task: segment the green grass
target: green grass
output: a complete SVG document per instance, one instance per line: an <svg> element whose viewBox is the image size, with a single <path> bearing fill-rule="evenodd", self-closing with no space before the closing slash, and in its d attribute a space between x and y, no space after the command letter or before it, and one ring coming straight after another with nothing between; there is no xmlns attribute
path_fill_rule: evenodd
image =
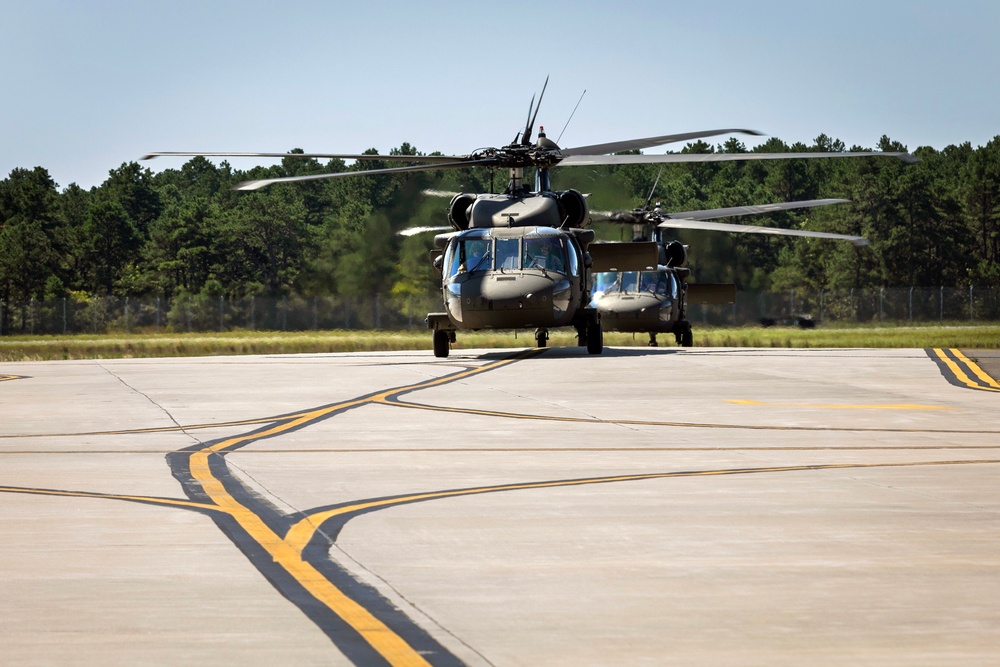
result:
<svg viewBox="0 0 1000 667"><path fill-rule="evenodd" d="M428 331L402 332L333 330L313 332L238 332L195 334L122 334L55 336L16 336L0 338L0 361L172 357L190 356L420 350L431 350L431 335ZM999 323L974 325L842 326L825 326L810 330L788 327L701 327L695 323L694 342L696 347L815 348L931 348L1000 349L1000 327ZM458 332L457 349L521 347L535 346L531 331L503 332ZM647 346L647 334L606 333L606 346ZM552 332L550 346L575 346L575 334L570 330ZM674 346L673 336L659 335L661 346Z"/></svg>

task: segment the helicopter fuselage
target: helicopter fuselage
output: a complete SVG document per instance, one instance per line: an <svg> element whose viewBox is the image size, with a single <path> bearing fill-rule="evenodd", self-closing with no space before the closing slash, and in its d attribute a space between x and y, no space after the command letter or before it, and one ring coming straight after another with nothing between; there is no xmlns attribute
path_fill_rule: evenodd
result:
<svg viewBox="0 0 1000 667"><path fill-rule="evenodd" d="M651 271L633 271L603 272L595 274L591 305L598 309L606 331L675 333L676 324L684 318L684 293L686 285L674 269L661 266Z"/></svg>
<svg viewBox="0 0 1000 667"><path fill-rule="evenodd" d="M464 231L450 238L442 262L443 299L448 318L455 329L469 330L525 328L553 328L573 325L581 306L586 306L587 285L582 249L573 235L550 227L511 227L507 228L475 228Z"/></svg>

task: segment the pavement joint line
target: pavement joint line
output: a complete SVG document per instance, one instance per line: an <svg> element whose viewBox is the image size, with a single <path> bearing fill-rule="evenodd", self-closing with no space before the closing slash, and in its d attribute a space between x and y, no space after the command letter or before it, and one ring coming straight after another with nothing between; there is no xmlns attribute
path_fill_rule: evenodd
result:
<svg viewBox="0 0 1000 667"><path fill-rule="evenodd" d="M251 542L265 553L306 591L346 623L390 665L430 665L418 649L363 604L338 587L323 569L303 555L306 548L328 521L345 521L364 513L410 503L496 492L685 477L897 467L999 464L1000 459L983 459L865 463L837 463L631 474L505 484L407 494L393 497L351 501L334 507L319 508L277 518L303 517L293 524L276 527L272 516L269 522L265 501L247 502L251 496L231 474L225 456L253 443L292 432L356 407L378 404L495 417L564 422L707 428L916 433L998 433L992 430L892 429L757 426L542 416L433 406L399 400L402 395L471 377L545 352L545 348L536 348L438 377L279 417L206 425L67 435L118 435L171 432L190 429L261 425L257 430L167 452L186 463L189 480L185 481L171 462L171 466L191 500L21 487L0 487L0 492L129 501L206 512L222 526L223 519L240 528L248 539L242 543L227 530L227 535L242 549ZM867 449L897 449L901 451L960 449L948 446L916 447L785 448L542 448L466 449L448 448L396 449L391 451L736 451L751 452L759 450L828 451ZM987 384L993 380L957 350L933 350L938 360L971 388L1000 392L1000 388L982 387L970 375ZM329 450L374 453L389 450ZM968 446L961 449L995 449L991 446ZM0 376L1 382L21 376ZM210 502L198 502L196 495L204 496ZM281 452L318 450L261 450ZM92 453L85 450L65 453Z"/></svg>

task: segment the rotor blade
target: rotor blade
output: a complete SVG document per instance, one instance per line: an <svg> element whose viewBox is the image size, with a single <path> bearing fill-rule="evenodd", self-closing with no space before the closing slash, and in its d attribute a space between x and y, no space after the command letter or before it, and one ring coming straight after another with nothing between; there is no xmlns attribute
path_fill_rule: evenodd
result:
<svg viewBox="0 0 1000 667"><path fill-rule="evenodd" d="M601 211L589 210L589 215L592 221L599 222L611 221L611 220L615 219L622 214L622 212L616 211ZM642 222L638 220L635 222Z"/></svg>
<svg viewBox="0 0 1000 667"><path fill-rule="evenodd" d="M671 143L720 135L740 133L756 136L764 136L762 132L746 129L719 129L715 130L701 131L630 140L585 146L566 149L560 149L563 156L587 155L601 155L630 150L636 150Z"/></svg>
<svg viewBox="0 0 1000 667"><path fill-rule="evenodd" d="M443 163L458 162L468 160L471 156L428 156L394 155L346 154L306 153L231 152L154 152L144 155L141 159L146 160L158 157L192 157L196 156L211 157L248 157L281 158L289 157L298 158L332 159L381 161L397 161L435 163Z"/></svg>
<svg viewBox="0 0 1000 667"><path fill-rule="evenodd" d="M742 233L751 233L833 239L850 241L857 247L870 245L869 241L863 237L830 233L768 227L702 221L686 219L687 220L668 220L657 225L660 228L724 231Z"/></svg>
<svg viewBox="0 0 1000 667"><path fill-rule="evenodd" d="M420 192L425 196L442 197L452 198L460 194L459 192L439 190L437 189L425 189Z"/></svg>
<svg viewBox="0 0 1000 667"><path fill-rule="evenodd" d="M240 183L233 187L233 190L244 191L256 190L272 184L281 183L299 182L337 178L407 172L465 168L470 166L495 165L497 160L491 158L478 160L469 160L459 163L452 163L411 166L392 168L353 171L334 173L275 178L247 181Z"/></svg>
<svg viewBox="0 0 1000 667"><path fill-rule="evenodd" d="M426 226L424 227L415 227L402 230L398 232L398 235L407 237L422 233L434 231L438 231L437 232L454 229L450 226Z"/></svg>
<svg viewBox="0 0 1000 667"><path fill-rule="evenodd" d="M879 152L773 153L710 153L704 154L678 153L646 155L571 155L562 159L558 164L562 166L583 166L629 164L682 163L787 159L837 158L850 157L895 157L907 163L919 162L918 158L906 152L883 152Z"/></svg>
<svg viewBox="0 0 1000 667"><path fill-rule="evenodd" d="M546 89L549 78L549 76L547 76L540 95L539 96L538 103L534 110L534 114L530 119L523 136L522 137L522 145L530 145L530 139L535 121Z"/></svg>
<svg viewBox="0 0 1000 667"><path fill-rule="evenodd" d="M792 202L783 202L770 204L745 206L682 212L672 212L665 214L666 218L681 220L707 220L724 217L747 215L763 214L778 211L821 206L844 203L850 203L848 199L820 199Z"/></svg>

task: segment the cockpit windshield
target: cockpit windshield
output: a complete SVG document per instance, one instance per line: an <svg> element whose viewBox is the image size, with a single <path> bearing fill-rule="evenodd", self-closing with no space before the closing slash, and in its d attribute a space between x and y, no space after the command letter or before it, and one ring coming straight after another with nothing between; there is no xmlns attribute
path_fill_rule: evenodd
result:
<svg viewBox="0 0 1000 667"><path fill-rule="evenodd" d="M484 234L476 237L464 237L456 239L449 245L445 253L444 264L447 276L451 277L461 273L490 270L505 271L527 269L538 269L570 275L579 275L579 266L576 254L568 245L565 238L558 236L531 236L524 238L495 238Z"/></svg>
<svg viewBox="0 0 1000 667"><path fill-rule="evenodd" d="M594 292L612 293L619 292L625 292L638 293L645 292L663 296L676 297L676 288L673 275L665 271L649 271L633 272L602 272L595 274L594 285Z"/></svg>

